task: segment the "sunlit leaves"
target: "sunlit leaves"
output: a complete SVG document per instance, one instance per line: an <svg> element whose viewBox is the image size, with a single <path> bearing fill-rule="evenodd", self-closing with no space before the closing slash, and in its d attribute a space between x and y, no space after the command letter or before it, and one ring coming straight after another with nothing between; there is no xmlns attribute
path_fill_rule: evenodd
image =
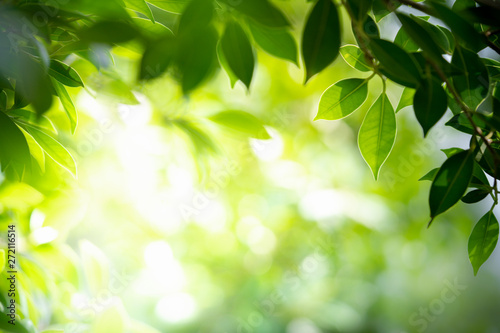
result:
<svg viewBox="0 0 500 333"><path fill-rule="evenodd" d="M58 82L54 81L53 83L56 92L70 121L71 132L74 133L78 122L78 118L77 114L76 109L70 96L63 85Z"/></svg>
<svg viewBox="0 0 500 333"><path fill-rule="evenodd" d="M175 13L181 13L182 11L189 1L190 0L149 0L148 2L164 10Z"/></svg>
<svg viewBox="0 0 500 333"><path fill-rule="evenodd" d="M421 78L421 74L416 62L410 54L409 54L399 46L386 40L378 39L372 39L370 42L370 47L375 56L379 61L384 74L394 81L403 85L413 88L417 86Z"/></svg>
<svg viewBox="0 0 500 333"><path fill-rule="evenodd" d="M9 167L13 169L19 177L22 175L25 169L29 169L31 164L29 146L22 132L10 118L5 113L0 111L0 162L2 170L4 170Z"/></svg>
<svg viewBox="0 0 500 333"><path fill-rule="evenodd" d="M228 65L233 73L249 88L252 79L255 59L254 60L253 50L247 36L239 24L235 22L230 22L226 27L225 31L220 41L221 45L221 49L223 53Z"/></svg>
<svg viewBox="0 0 500 333"><path fill-rule="evenodd" d="M319 0L315 5L307 20L303 33L302 46L302 50L306 71L306 82L314 75L320 72L335 60L338 55L340 47L341 37L339 14L335 4L330 0Z"/></svg>
<svg viewBox="0 0 500 333"><path fill-rule="evenodd" d="M370 108L364 119L359 131L358 142L359 148L363 157L371 169L375 179L377 179L379 174L380 169L390 153L394 144L396 135L396 120L393 108L386 94L384 92Z"/></svg>
<svg viewBox="0 0 500 333"><path fill-rule="evenodd" d="M468 185L473 173L474 161L473 155L468 149L457 153L448 158L439 169L432 183L429 198L429 203L431 220L428 225L430 225L435 217L449 209L461 199L467 189Z"/></svg>
<svg viewBox="0 0 500 333"><path fill-rule="evenodd" d="M430 77L428 79L422 80L415 93L413 102L413 106L416 117L422 128L425 137L432 126L433 127L445 113L447 108L447 97L446 93L442 87L440 82Z"/></svg>
<svg viewBox="0 0 500 333"><path fill-rule="evenodd" d="M285 59L297 64L297 46L295 40L289 31L284 28L272 28L256 23L250 22L249 27L255 42L265 51L274 56Z"/></svg>
<svg viewBox="0 0 500 333"><path fill-rule="evenodd" d="M497 244L499 232L499 225L497 220L492 211L488 211L478 222L471 233L468 244L468 248L469 258L474 270L474 275L477 275L477 273L482 264L488 259Z"/></svg>
<svg viewBox="0 0 500 333"><path fill-rule="evenodd" d="M154 18L150 8L149 7L145 0L124 0L126 7L134 10L146 16L147 17L154 23Z"/></svg>
<svg viewBox="0 0 500 333"><path fill-rule="evenodd" d="M33 138L40 146L54 161L72 174L76 178L77 173L77 169L76 162L68 151L57 141L49 135L40 130L33 126L29 125L22 126Z"/></svg>
<svg viewBox="0 0 500 333"><path fill-rule="evenodd" d="M367 62L363 53L360 48L354 45L345 45L340 48L340 53L346 62L352 67L360 71L366 72L373 70Z"/></svg>
<svg viewBox="0 0 500 333"><path fill-rule="evenodd" d="M408 106L414 105L413 104L414 97L415 93L415 90L407 87L405 87L400 98L398 105L396 109L396 113Z"/></svg>
<svg viewBox="0 0 500 333"><path fill-rule="evenodd" d="M234 130L245 134L251 137L258 139L270 139L270 136L260 120L251 114L241 111L223 111L209 117L210 120L218 124L225 126Z"/></svg>
<svg viewBox="0 0 500 333"><path fill-rule="evenodd" d="M63 84L70 87L83 87L84 85L78 73L74 69L69 66L58 60L51 60L49 70L49 74L58 81Z"/></svg>
<svg viewBox="0 0 500 333"><path fill-rule="evenodd" d="M325 91L322 96L319 105L318 113L314 120L320 119L335 120L346 117L360 107L367 98L368 90L368 79L356 79L348 79L342 80L334 84Z"/></svg>
<svg viewBox="0 0 500 333"><path fill-rule="evenodd" d="M489 86L489 82L488 71L478 55L475 53L464 48L457 47L453 54L451 63L464 72L460 75L453 76L453 85L466 105L475 110L488 94Z"/></svg>

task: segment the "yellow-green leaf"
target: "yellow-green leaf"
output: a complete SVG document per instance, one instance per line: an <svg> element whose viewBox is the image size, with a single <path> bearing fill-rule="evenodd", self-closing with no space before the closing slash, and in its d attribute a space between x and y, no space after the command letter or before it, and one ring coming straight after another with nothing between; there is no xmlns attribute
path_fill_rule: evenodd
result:
<svg viewBox="0 0 500 333"><path fill-rule="evenodd" d="M346 117L360 107L367 98L368 91L367 87L368 79L346 79L338 82L329 87L323 94L320 101L318 113L315 120L319 119L336 120Z"/></svg>

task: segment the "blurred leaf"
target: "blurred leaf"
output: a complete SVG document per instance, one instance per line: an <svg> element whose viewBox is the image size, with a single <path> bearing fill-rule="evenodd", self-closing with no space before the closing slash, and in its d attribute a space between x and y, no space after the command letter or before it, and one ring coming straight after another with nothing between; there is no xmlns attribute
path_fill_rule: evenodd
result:
<svg viewBox="0 0 500 333"><path fill-rule="evenodd" d="M358 144L363 157L371 169L376 180L378 177L380 169L390 153L394 144L396 135L396 123L395 114L389 99L385 93L382 93L376 101L371 107L365 117L359 131Z"/></svg>
<svg viewBox="0 0 500 333"><path fill-rule="evenodd" d="M335 120L346 117L360 107L366 99L368 94L368 79L356 79L352 78L339 81L328 88L322 95L319 105L318 113L314 120L322 119Z"/></svg>
<svg viewBox="0 0 500 333"><path fill-rule="evenodd" d="M105 43L109 44L122 43L126 42L138 36L137 30L130 24L124 22L114 21L100 21L87 28L81 31L79 35L82 40L89 43Z"/></svg>
<svg viewBox="0 0 500 333"><path fill-rule="evenodd" d="M151 22L155 23L155 19L154 18L151 10L145 0L124 0L126 7L136 11L144 15L149 18Z"/></svg>
<svg viewBox="0 0 500 333"><path fill-rule="evenodd" d="M25 210L30 208L41 203L44 199L44 195L32 187L27 184L18 182L19 183L5 183L0 186L0 199L3 206L10 209Z"/></svg>
<svg viewBox="0 0 500 333"><path fill-rule="evenodd" d="M29 146L22 132L16 125L5 113L0 111L0 157L1 169L4 170L8 167L11 167L19 176L23 175L24 171L29 171L31 167Z"/></svg>
<svg viewBox="0 0 500 333"><path fill-rule="evenodd" d="M461 199L462 202L469 204L475 203L480 201L487 197L490 192L484 189L477 189L469 192L464 196Z"/></svg>
<svg viewBox="0 0 500 333"><path fill-rule="evenodd" d="M134 24L138 27L140 32L145 36L153 41L160 39L167 36L173 36L172 32L169 28L162 24L158 22L157 23L153 23L149 20L141 18L134 18L133 20Z"/></svg>
<svg viewBox="0 0 500 333"><path fill-rule="evenodd" d="M81 254L83 272L86 279L86 283L91 293L95 294L100 291L107 288L110 276L108 260L103 252L96 246L87 240L79 241L80 256Z"/></svg>
<svg viewBox="0 0 500 333"><path fill-rule="evenodd" d="M414 100L415 90L407 87L405 87L400 98L400 100L396 109L396 113L408 106L412 106Z"/></svg>
<svg viewBox="0 0 500 333"><path fill-rule="evenodd" d="M424 133L424 138L428 132L441 118L447 110L447 97L446 93L442 87L440 82L430 77L421 81L414 95L413 107L416 117L422 128Z"/></svg>
<svg viewBox="0 0 500 333"><path fill-rule="evenodd" d="M466 191L473 173L474 161L473 155L470 151L466 150L456 153L447 159L440 168L433 181L430 190L429 201L431 221L429 223L429 227L435 217L449 209L459 201Z"/></svg>
<svg viewBox="0 0 500 333"><path fill-rule="evenodd" d="M289 60L295 64L298 64L297 53L297 45L295 40L289 31L283 28L270 28L257 23L252 23L250 20L249 24L250 30L255 41L262 49L270 54L283 59Z"/></svg>
<svg viewBox="0 0 500 333"><path fill-rule="evenodd" d="M289 24L288 20L280 10L270 2L267 0L253 0L249 1L245 0L241 1L227 0L220 0L220 2L224 3L262 24L272 27L281 27L288 26Z"/></svg>
<svg viewBox="0 0 500 333"><path fill-rule="evenodd" d="M2 273L5 268L6 260L6 256L5 251L4 249L0 249L0 273Z"/></svg>
<svg viewBox="0 0 500 333"><path fill-rule="evenodd" d="M433 180L439 169L440 168L435 168L430 171L425 175L419 179L419 181L430 180L428 181L433 181Z"/></svg>
<svg viewBox="0 0 500 333"><path fill-rule="evenodd" d="M165 72L171 63L176 51L176 47L174 39L169 36L165 36L165 37L149 45L144 52L140 65L139 79L144 80L154 79Z"/></svg>
<svg viewBox="0 0 500 333"><path fill-rule="evenodd" d="M184 132L190 139L192 143L195 153L202 155L206 153L212 153L218 151L217 147L213 140L201 129L195 124L193 122L182 119L175 119L174 124Z"/></svg>
<svg viewBox="0 0 500 333"><path fill-rule="evenodd" d="M148 0L148 2L157 7L170 12L177 13L182 13L182 12L184 8L189 2L189 0Z"/></svg>
<svg viewBox="0 0 500 333"><path fill-rule="evenodd" d="M468 105L471 109L476 110L477 108L486 97L489 90L489 81L488 72L480 57L476 53L463 48L457 47L453 54L451 63L464 72L462 75L457 75L452 77L453 85L466 105Z"/></svg>
<svg viewBox="0 0 500 333"><path fill-rule="evenodd" d="M64 330L54 329L48 329L50 330L44 330L40 332L42 333L64 333Z"/></svg>
<svg viewBox="0 0 500 333"><path fill-rule="evenodd" d="M254 68L255 59L254 58L252 47L243 29L235 22L230 22L226 27L225 31L220 41L221 49L228 64L234 74L249 88L252 79Z"/></svg>
<svg viewBox="0 0 500 333"><path fill-rule="evenodd" d="M413 88L417 86L421 78L421 74L414 59L404 50L399 46L386 40L378 39L371 39L369 45L375 56L379 61L384 73L392 80L403 85Z"/></svg>
<svg viewBox="0 0 500 333"><path fill-rule="evenodd" d="M45 154L43 150L35 140L25 131L21 129L27 141L32 159L37 163L39 167L42 172L45 172Z"/></svg>
<svg viewBox="0 0 500 333"><path fill-rule="evenodd" d="M106 75L101 73L95 73L89 77L87 82L88 86L98 93L107 96L114 98L118 102L123 104L127 104L134 105L139 103L128 85L120 79L110 75Z"/></svg>
<svg viewBox="0 0 500 333"><path fill-rule="evenodd" d="M497 61L492 59L486 58L481 58L482 62L486 65L489 75L490 79L497 81L500 81L500 62Z"/></svg>
<svg viewBox="0 0 500 333"><path fill-rule="evenodd" d="M373 0L348 0L347 2L353 14L357 21L364 21L369 11L372 7L372 4Z"/></svg>
<svg viewBox="0 0 500 333"><path fill-rule="evenodd" d="M303 32L302 45L302 50L306 71L306 82L314 75L320 72L333 62L338 56L341 44L341 29L338 11L335 4L330 0L318 0L308 18Z"/></svg>
<svg viewBox="0 0 500 333"><path fill-rule="evenodd" d="M4 90L0 90L0 111L5 111L7 108L8 97L5 91Z"/></svg>
<svg viewBox="0 0 500 333"><path fill-rule="evenodd" d="M34 127L27 124L22 127L33 137L33 138L40 146L54 161L72 174L76 179L77 175L77 169L76 162L68 151L57 141L47 134Z"/></svg>
<svg viewBox="0 0 500 333"><path fill-rule="evenodd" d="M251 114L241 111L223 111L209 117L210 120L219 124L233 129L240 132L247 134L251 137L259 139L269 139L271 138L269 134L265 128L260 120Z"/></svg>
<svg viewBox="0 0 500 333"><path fill-rule="evenodd" d="M49 74L58 81L63 84L70 87L83 87L84 85L78 73L74 69L62 62L57 60L51 60L49 70Z"/></svg>
<svg viewBox="0 0 500 333"><path fill-rule="evenodd" d="M76 109L71 98L63 85L58 82L54 80L53 83L56 92L70 121L71 133L74 134L78 123L78 117Z"/></svg>
<svg viewBox="0 0 500 333"><path fill-rule="evenodd" d="M478 270L489 257L495 248L498 240L499 230L499 225L497 220L492 211L488 211L478 222L471 233L468 244L468 248L469 258L474 270L474 275L477 275Z"/></svg>
<svg viewBox="0 0 500 333"><path fill-rule="evenodd" d="M358 70L365 72L373 70L369 64L368 64L363 53L360 48L355 45L345 45L340 48L340 53L346 62L352 67Z"/></svg>
<svg viewBox="0 0 500 333"><path fill-rule="evenodd" d="M98 315L96 319L93 324L92 331L94 333L126 332L126 328L128 320L126 312L120 307L116 305L108 308Z"/></svg>

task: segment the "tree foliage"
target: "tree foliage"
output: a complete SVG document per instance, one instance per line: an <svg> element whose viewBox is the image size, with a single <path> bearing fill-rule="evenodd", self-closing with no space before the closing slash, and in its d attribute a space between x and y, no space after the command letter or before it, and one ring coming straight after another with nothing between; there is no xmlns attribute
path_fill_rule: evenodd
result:
<svg viewBox="0 0 500 333"><path fill-rule="evenodd" d="M409 0L312 0L302 28L294 26L280 6L268 0L198 0L184 1L152 0L69 1L65 0L13 0L0 3L0 167L9 179L25 179L37 168L43 169L46 155L76 177L78 167L70 153L54 136L54 128L46 113L58 99L73 132L77 129L78 115L67 89L91 87L119 97L123 103L137 103L129 87L113 72L111 47L120 46L136 52L140 58L140 69L136 76L136 82L147 82L167 74L177 80L185 95L189 95L221 69L226 72L233 86L239 81L251 90L256 63L256 47L273 56L302 66L306 83L329 66L340 56L358 72L360 77L346 78L332 84L321 96L316 119L336 120L349 116L365 102L372 79L381 80L384 88L377 100L369 107L359 131L358 142L360 152L376 178L392 149L397 135L396 112L411 104L425 137L439 122L449 107L454 114L445 124L470 136L469 149L451 151L446 162L423 178L432 181L429 198L430 222L460 201L475 203L490 195L497 205L500 158L500 70L499 54L500 5L494 1L456 0L452 8L438 0L420 2ZM475 226L469 242L469 254L475 273L491 252L498 240L498 224L492 212L493 207ZM228 110L209 118L217 124L260 138L270 137L257 118L239 111ZM96 82L84 82L70 63L75 57L84 58L102 74ZM393 41L379 35L379 22L388 15L395 16L401 25ZM387 80L405 88L395 110L386 93ZM357 45L344 44L343 21L350 23ZM210 140L188 123L182 123L187 132L203 141ZM292 29L301 29L301 41L296 41ZM491 58L482 56L481 50L488 50Z"/></svg>

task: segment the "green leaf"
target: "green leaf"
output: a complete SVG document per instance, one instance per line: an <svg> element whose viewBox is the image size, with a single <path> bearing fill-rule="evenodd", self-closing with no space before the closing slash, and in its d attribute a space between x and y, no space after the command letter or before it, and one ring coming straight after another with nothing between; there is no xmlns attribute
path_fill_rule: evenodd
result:
<svg viewBox="0 0 500 333"><path fill-rule="evenodd" d="M251 114L241 111L223 111L209 117L210 120L216 123L246 134L251 137L259 139L269 139L271 138L269 134L265 128L260 120Z"/></svg>
<svg viewBox="0 0 500 333"><path fill-rule="evenodd" d="M468 105L471 109L476 110L477 108L488 95L489 87L489 81L488 70L476 53L460 47L456 47L452 57L451 63L461 70L464 74L452 76L452 81L453 85L466 105Z"/></svg>
<svg viewBox="0 0 500 333"><path fill-rule="evenodd" d="M353 68L365 72L373 70L367 62L363 53L360 48L355 45L345 45L340 48L340 53L345 61Z"/></svg>
<svg viewBox="0 0 500 333"><path fill-rule="evenodd" d="M87 82L88 86L98 93L102 95L107 96L114 98L118 102L124 104L134 105L139 103L128 85L120 79L111 75L113 74L107 75L100 72L89 77Z"/></svg>
<svg viewBox="0 0 500 333"><path fill-rule="evenodd" d="M221 45L221 49L227 62L229 67L236 76L249 88L252 79L255 63L255 61L251 44L242 28L235 22L230 22L226 27L225 31L220 41Z"/></svg>
<svg viewBox="0 0 500 333"><path fill-rule="evenodd" d="M184 8L189 2L189 0L148 0L149 3L159 8L169 12L176 13L182 13L182 12Z"/></svg>
<svg viewBox="0 0 500 333"><path fill-rule="evenodd" d="M419 179L419 181L430 180L428 181L433 181L433 180L439 169L440 168L435 168L430 171L425 175Z"/></svg>
<svg viewBox="0 0 500 333"><path fill-rule="evenodd" d="M395 37L394 42L397 45L404 49L405 51L410 52L415 52L419 50L419 46L410 37L406 31L403 27L401 27Z"/></svg>
<svg viewBox="0 0 500 333"><path fill-rule="evenodd" d="M464 150L453 155L446 160L440 168L433 181L430 190L429 201L431 221L429 223L429 227L435 217L449 209L460 200L466 191L473 173L474 161L473 155L469 150Z"/></svg>
<svg viewBox="0 0 500 333"><path fill-rule="evenodd" d="M58 81L63 84L70 87L83 87L84 85L79 75L73 68L58 60L53 59L50 63L49 74Z"/></svg>
<svg viewBox="0 0 500 333"><path fill-rule="evenodd" d="M20 177L25 171L30 169L31 163L30 153L28 144L22 132L16 125L5 113L0 111L0 159L1 169L4 170L8 167L11 167Z"/></svg>
<svg viewBox="0 0 500 333"><path fill-rule="evenodd" d="M302 45L302 50L306 71L306 82L314 75L320 72L333 62L337 57L339 53L341 42L341 29L338 11L335 4L330 0L318 0L308 18L303 32Z"/></svg>
<svg viewBox="0 0 500 333"><path fill-rule="evenodd" d="M318 113L314 120L322 119L335 120L346 117L360 107L366 99L368 94L368 79L353 79L340 80L328 88L323 94L320 100Z"/></svg>
<svg viewBox="0 0 500 333"><path fill-rule="evenodd" d="M294 38L289 31L283 28L270 28L257 23L252 23L250 20L249 24L250 30L255 41L262 49L270 54L283 59L289 60L295 64L298 64L297 55L297 45Z"/></svg>
<svg viewBox="0 0 500 333"><path fill-rule="evenodd" d="M475 30L473 25L470 23L463 17L456 13L445 5L436 1L431 1L430 3L437 17L443 21L452 31L456 38L463 41L470 49L476 52L482 49L486 46L486 37Z"/></svg>
<svg viewBox="0 0 500 333"><path fill-rule="evenodd" d="M382 93L375 103L371 107L365 117L359 131L358 144L363 157L371 169L375 179L377 179L379 174L380 169L390 153L394 144L396 135L396 120L393 108L386 94Z"/></svg>
<svg viewBox="0 0 500 333"><path fill-rule="evenodd" d="M413 88L417 86L421 79L421 75L420 70L414 58L398 45L388 41L380 39L371 39L369 45L373 53L380 63L381 68L386 75L392 80L403 85Z"/></svg>
<svg viewBox="0 0 500 333"><path fill-rule="evenodd" d="M133 18L133 22L144 36L155 42L160 39L166 36L173 36L172 31L166 26L158 22L154 23L149 20L137 17Z"/></svg>
<svg viewBox="0 0 500 333"><path fill-rule="evenodd" d="M19 125L19 122L24 122L50 131L57 134L57 130L52 122L48 117L44 116L39 116L34 112L29 110L23 109L13 109L15 110L10 110L8 114L11 119Z"/></svg>
<svg viewBox="0 0 500 333"><path fill-rule="evenodd" d="M137 31L132 24L127 23L118 21L100 21L87 28L81 31L79 35L82 40L89 43L104 43L108 44L123 43L133 39L139 35Z"/></svg>
<svg viewBox="0 0 500 333"><path fill-rule="evenodd" d="M214 11L214 6L212 0L191 0L184 10L180 19L178 28L179 34L186 33L195 33L199 32L208 27L213 17Z"/></svg>
<svg viewBox="0 0 500 333"><path fill-rule="evenodd" d="M386 1L384 0L374 0L372 6L372 10L376 20L378 22L384 18L386 16L392 12L387 8ZM397 2L391 2L395 9L399 7L401 3Z"/></svg>
<svg viewBox="0 0 500 333"><path fill-rule="evenodd" d="M430 77L422 81L415 92L413 106L416 117L422 128L424 133L424 138L428 132L441 118L447 110L447 96L439 81L432 78L434 77Z"/></svg>
<svg viewBox="0 0 500 333"><path fill-rule="evenodd" d="M139 76L139 80L148 80L156 78L165 72L172 62L176 48L176 45L173 37L169 36L165 36L164 38L157 40L146 48L140 63Z"/></svg>
<svg viewBox="0 0 500 333"><path fill-rule="evenodd" d="M194 153L201 156L209 153L213 153L218 151L217 146L210 136L196 124L190 121L183 119L178 119L173 122L179 128L191 139L192 145L194 149Z"/></svg>
<svg viewBox="0 0 500 333"><path fill-rule="evenodd" d="M471 233L468 244L468 248L469 258L474 270L474 275L477 275L478 270L489 257L495 248L498 240L499 232L499 225L497 220L492 211L488 211L478 222Z"/></svg>
<svg viewBox="0 0 500 333"><path fill-rule="evenodd" d="M5 268L6 260L5 250L4 249L0 249L0 273L3 272L4 268Z"/></svg>
<svg viewBox="0 0 500 333"><path fill-rule="evenodd" d="M55 162L68 171L76 178L77 176L77 168L76 163L71 154L60 143L50 136L42 131L30 125L22 126L33 138L40 146Z"/></svg>
<svg viewBox="0 0 500 333"><path fill-rule="evenodd" d="M5 91L4 90L0 90L0 111L5 111L7 108L8 97Z"/></svg>
<svg viewBox="0 0 500 333"><path fill-rule="evenodd" d="M407 87L405 87L400 98L398 105L396 109L396 113L408 106L412 106L413 104L414 97L415 93L415 90Z"/></svg>
<svg viewBox="0 0 500 333"><path fill-rule="evenodd" d="M150 19L153 23L155 23L155 19L154 18L151 10L145 0L124 0L125 4L126 7L130 9L134 10L144 15Z"/></svg>
<svg viewBox="0 0 500 333"><path fill-rule="evenodd" d="M78 117L76 109L71 98L63 85L53 79L53 84L56 92L70 121L71 133L74 134L78 123Z"/></svg>
<svg viewBox="0 0 500 333"><path fill-rule="evenodd" d="M431 58L439 62L443 61L441 55L444 51L438 44L434 39L432 35L422 25L419 21L425 22L425 24L433 26L422 20L416 19L401 13L396 14L403 27L412 40Z"/></svg>
<svg viewBox="0 0 500 333"><path fill-rule="evenodd" d="M238 82L238 78L232 71L222 51L220 42L219 44L218 42L217 49L217 54L220 65L224 70L228 76L228 77L230 81L231 88L234 88L235 84Z"/></svg>
<svg viewBox="0 0 500 333"><path fill-rule="evenodd" d="M227 0L222 0L220 1L231 7L260 23L272 27L280 27L289 26L289 23L287 19L280 10L267 0L250 0L252 1L245 0L241 1Z"/></svg>
<svg viewBox="0 0 500 333"><path fill-rule="evenodd" d="M463 202L469 204L475 203L480 201L487 197L490 192L488 190L482 189L477 189L469 192L460 200Z"/></svg>

